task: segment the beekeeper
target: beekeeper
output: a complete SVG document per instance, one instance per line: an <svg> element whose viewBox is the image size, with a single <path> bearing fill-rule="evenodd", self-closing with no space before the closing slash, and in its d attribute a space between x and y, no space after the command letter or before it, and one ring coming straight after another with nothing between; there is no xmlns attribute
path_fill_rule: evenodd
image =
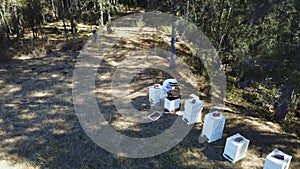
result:
<svg viewBox="0 0 300 169"><path fill-rule="evenodd" d="M161 89L161 94L160 98L161 100L165 98L166 97L168 97L168 93L175 89L176 86L177 88L178 84L178 83L176 79L168 79L164 81L162 86Z"/></svg>

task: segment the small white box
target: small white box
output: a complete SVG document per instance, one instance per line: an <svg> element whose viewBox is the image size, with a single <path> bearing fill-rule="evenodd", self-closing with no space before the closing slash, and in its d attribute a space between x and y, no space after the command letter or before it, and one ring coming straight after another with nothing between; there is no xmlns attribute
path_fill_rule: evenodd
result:
<svg viewBox="0 0 300 169"><path fill-rule="evenodd" d="M149 100L150 102L155 104L160 102L161 88L160 84L158 88L153 87L155 86L150 86L149 89Z"/></svg>
<svg viewBox="0 0 300 169"><path fill-rule="evenodd" d="M201 135L202 137L206 137L208 139L208 143L210 143L217 140L222 138L222 136L224 128L226 117L220 113L216 111L209 113L205 115L203 128L202 131ZM219 116L214 116L214 114L219 114Z"/></svg>
<svg viewBox="0 0 300 169"><path fill-rule="evenodd" d="M292 156L288 155L277 149L275 149L269 154L268 154L265 160L264 166L263 169L288 169L292 158ZM279 159L275 157L275 154L277 154L281 155L284 159Z"/></svg>
<svg viewBox="0 0 300 169"><path fill-rule="evenodd" d="M165 98L164 101L164 109L168 110L169 111L174 111L180 107L180 98L178 98L171 100L167 98Z"/></svg>
<svg viewBox="0 0 300 169"><path fill-rule="evenodd" d="M226 140L225 149L224 147L223 157L225 157L225 158L233 163L240 160L246 156L247 151L250 140L247 139L238 133L232 136L227 138Z"/></svg>
<svg viewBox="0 0 300 169"><path fill-rule="evenodd" d="M201 122L201 121L203 106L204 105L202 101L198 100L195 100L195 103L192 102L193 99L187 99L189 100L185 100L184 109L185 109L184 112L182 119L188 123L189 125L192 124Z"/></svg>

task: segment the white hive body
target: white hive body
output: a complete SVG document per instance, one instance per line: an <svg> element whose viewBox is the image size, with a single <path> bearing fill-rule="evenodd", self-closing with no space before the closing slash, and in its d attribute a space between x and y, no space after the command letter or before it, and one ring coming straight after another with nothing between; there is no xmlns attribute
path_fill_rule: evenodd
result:
<svg viewBox="0 0 300 169"><path fill-rule="evenodd" d="M265 160L265 161L263 169L288 169L292 158L292 156L288 155L277 149L275 149L269 154L268 154ZM278 155L283 158L277 158L276 155Z"/></svg>
<svg viewBox="0 0 300 169"><path fill-rule="evenodd" d="M202 137L206 137L208 139L208 143L210 143L217 140L222 138L222 136L224 128L226 117L220 113L216 112L212 112L205 115L204 123L201 135ZM215 113L217 113L220 115L218 116L214 116Z"/></svg>
<svg viewBox="0 0 300 169"><path fill-rule="evenodd" d="M164 101L164 109L168 110L169 111L176 111L174 110L179 109L180 105L180 98L175 98L169 99L171 98L165 98Z"/></svg>
<svg viewBox="0 0 300 169"><path fill-rule="evenodd" d="M250 140L247 139L238 133L232 136L227 138L224 150L223 155L225 158L233 163L240 160L245 157L246 157L247 151L249 144Z"/></svg>
<svg viewBox="0 0 300 169"><path fill-rule="evenodd" d="M150 86L149 89L149 100L150 102L155 104L160 102L161 88L161 86L155 88L154 86Z"/></svg>
<svg viewBox="0 0 300 169"><path fill-rule="evenodd" d="M187 99L189 100L185 100L184 107L184 113L182 119L188 123L188 124L192 124L201 122L201 121L203 106L204 105L202 101L198 100L195 100L194 104L192 101L194 99Z"/></svg>

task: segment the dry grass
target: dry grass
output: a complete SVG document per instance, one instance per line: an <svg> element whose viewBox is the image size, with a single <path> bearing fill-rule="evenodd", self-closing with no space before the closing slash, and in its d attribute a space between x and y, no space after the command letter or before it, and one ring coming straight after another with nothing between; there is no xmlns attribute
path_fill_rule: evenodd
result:
<svg viewBox="0 0 300 169"><path fill-rule="evenodd" d="M25 163L34 168L52 169L57 168L87 169L100 168L137 168L141 169L154 168L246 168L262 168L264 157L275 148L279 148L294 157L290 169L296 169L300 167L299 161L300 143L299 139L295 134L286 132L280 125L262 119L244 115L244 109L228 104L228 110L234 110L224 113L227 117L225 130L222 139L210 144L199 144L198 139L202 127L201 123L194 126L188 135L177 145L167 152L153 157L141 159L133 159L116 156L106 151L92 142L81 127L75 114L72 101L72 75L76 58L78 53L61 50L56 50L43 57L29 59L25 61L19 60L8 63L0 63L0 70L1 74L0 85L0 140L0 160L5 160L15 163ZM105 58L106 64L99 68L96 79L97 99L99 106L106 118L115 129L123 134L134 137L147 137L159 134L169 127L173 122L177 115L167 113L156 122L144 124L139 124L125 120L117 112L112 100L110 84L112 76L117 65L126 61L127 54L124 46L115 46L115 50ZM147 85L161 81L170 75L161 72L147 69L136 76L131 84L132 103L138 110L143 103L147 103ZM251 140L247 157L235 164L231 164L222 157L226 137L233 135L238 132ZM125 40L125 46L134 43L136 48L142 47L160 46L169 42L153 41L141 42L135 38ZM210 102L206 99L207 93L199 93L206 103ZM209 108L207 103L204 111L204 115ZM147 35L143 35L139 38L147 39ZM169 46L161 46L166 49ZM118 58L122 54L123 59ZM149 39L154 37L149 35Z"/></svg>

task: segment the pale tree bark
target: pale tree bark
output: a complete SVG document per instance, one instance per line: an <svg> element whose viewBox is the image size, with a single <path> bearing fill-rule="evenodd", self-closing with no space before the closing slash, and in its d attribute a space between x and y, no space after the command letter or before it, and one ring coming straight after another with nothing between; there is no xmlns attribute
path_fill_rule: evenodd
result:
<svg viewBox="0 0 300 169"><path fill-rule="evenodd" d="M51 0L52 14L53 19L56 19L57 18L56 9L54 1L55 0Z"/></svg>
<svg viewBox="0 0 300 169"><path fill-rule="evenodd" d="M219 19L220 19L218 25L218 29L217 27L219 34L219 42L218 51L219 51L223 50L221 49L225 36L228 34L229 30L229 24L227 23L230 23L230 17L232 12L232 8L228 3L227 8L227 16L223 16L226 17L224 21L222 21L222 16L224 14L222 11L222 14ZM222 34L221 36L221 32L219 28L221 27L221 22L225 22L222 24L224 25L223 28ZM224 3L222 6L223 9L224 5Z"/></svg>
<svg viewBox="0 0 300 169"><path fill-rule="evenodd" d="M97 5L98 1L97 0L93 0L93 4L94 8L93 6L94 10L97 10Z"/></svg>
<svg viewBox="0 0 300 169"><path fill-rule="evenodd" d="M195 0L193 0L193 8L194 18L194 22L197 22L197 18L196 9L196 5Z"/></svg>
<svg viewBox="0 0 300 169"><path fill-rule="evenodd" d="M109 24L111 21L111 15L110 11L111 9L111 5L110 0L107 1L108 5L107 11L108 19Z"/></svg>
<svg viewBox="0 0 300 169"><path fill-rule="evenodd" d="M218 37L216 38L218 38L220 43L219 44L219 48L220 50L220 46L222 42L223 37L222 39L221 36L222 36L221 33L221 25L223 20L222 20L224 12L224 8L223 10L225 4L224 1L226 0L222 0L221 5L220 9L221 7L220 13L218 19L217 29L216 27L217 30L216 31L218 35L217 35Z"/></svg>
<svg viewBox="0 0 300 169"><path fill-rule="evenodd" d="M103 6L102 2L99 2L100 12L100 22L101 26L104 26L104 12L103 9L104 11Z"/></svg>

